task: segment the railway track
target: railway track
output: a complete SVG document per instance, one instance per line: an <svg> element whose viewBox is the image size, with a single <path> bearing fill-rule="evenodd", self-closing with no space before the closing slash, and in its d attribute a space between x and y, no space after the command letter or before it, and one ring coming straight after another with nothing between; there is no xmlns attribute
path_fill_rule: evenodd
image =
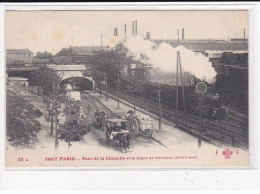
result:
<svg viewBox="0 0 260 194"><path fill-rule="evenodd" d="M210 140L211 139L218 140L234 146L241 147L248 147L248 125L244 125L245 121L239 123L236 119L232 119L217 121L213 121L209 119L203 118L203 128L207 131L204 135L206 139ZM197 136L200 129L200 121L199 117L191 114L186 114L179 110L178 118L179 122L183 127L182 127ZM142 103L138 103L138 100L136 100L136 106L137 106L158 116L158 105L154 103L150 103L147 101L143 101ZM175 110L168 110L168 108L162 107L162 118L163 118L171 122L176 123L177 118ZM125 98L124 95L119 98L131 103L133 102L133 99L130 97ZM116 97L112 95L109 96L116 100Z"/></svg>
<svg viewBox="0 0 260 194"><path fill-rule="evenodd" d="M100 110L104 110L107 114L109 118L116 118L125 119L120 116L116 114L112 111L99 100L93 96L88 94L89 93L85 92L83 93L88 96L90 98L95 102L99 104ZM168 147L165 145L160 141L153 137L148 137L141 131L142 136L143 138L151 140L166 148Z"/></svg>

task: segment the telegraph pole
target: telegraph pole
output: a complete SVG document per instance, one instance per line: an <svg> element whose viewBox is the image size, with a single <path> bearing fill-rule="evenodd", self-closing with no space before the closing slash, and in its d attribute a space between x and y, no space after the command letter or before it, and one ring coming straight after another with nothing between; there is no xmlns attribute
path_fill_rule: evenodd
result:
<svg viewBox="0 0 260 194"><path fill-rule="evenodd" d="M133 20L132 25L132 34L134 38L135 33L134 28L135 22Z"/></svg>
<svg viewBox="0 0 260 194"><path fill-rule="evenodd" d="M187 124L187 114L186 109L185 94L183 80L182 66L181 62L180 53L179 54L179 60L180 72L181 84L182 88L182 92L183 104L185 115L185 124Z"/></svg>
<svg viewBox="0 0 260 194"><path fill-rule="evenodd" d="M245 50L247 49L246 39L246 35L245 28L244 29L244 38Z"/></svg>
<svg viewBox="0 0 260 194"><path fill-rule="evenodd" d="M200 127L199 132L198 145L199 149L201 147L202 131L202 127L203 121L202 114L203 100L204 94L207 90L207 85L203 82L199 82L196 86L196 90L200 96L199 95L200 99Z"/></svg>
<svg viewBox="0 0 260 194"><path fill-rule="evenodd" d="M105 72L105 77L106 91L106 101L108 101L108 87L107 74Z"/></svg>
<svg viewBox="0 0 260 194"><path fill-rule="evenodd" d="M102 33L101 36L101 52L103 50L102 41Z"/></svg>
<svg viewBox="0 0 260 194"><path fill-rule="evenodd" d="M201 143L202 129L202 112L203 98L203 94L201 94L200 97L200 123L199 136L198 143L198 147L201 147Z"/></svg>
<svg viewBox="0 0 260 194"><path fill-rule="evenodd" d="M119 110L119 73L118 73L117 86L117 107Z"/></svg>
<svg viewBox="0 0 260 194"><path fill-rule="evenodd" d="M58 138L57 123L57 111L56 96L56 89L54 86L54 104L56 105L55 109L54 113L55 111L55 149L58 149ZM55 87L55 84L54 85Z"/></svg>
<svg viewBox="0 0 260 194"><path fill-rule="evenodd" d="M178 125L178 113L179 115L178 110L179 106L178 108L179 103L178 105L179 102L178 101L178 70L179 72L178 68L179 64L178 65L179 61L179 51L177 51L177 58L176 73L176 125Z"/></svg>
<svg viewBox="0 0 260 194"><path fill-rule="evenodd" d="M127 41L126 34L126 25L125 23L124 27L125 39L125 43Z"/></svg>
<svg viewBox="0 0 260 194"><path fill-rule="evenodd" d="M178 47L179 45L179 29L177 29L178 42Z"/></svg>
<svg viewBox="0 0 260 194"><path fill-rule="evenodd" d="M161 124L161 84L159 83L158 87L158 91L159 105L159 127L158 131L161 132L162 131Z"/></svg>

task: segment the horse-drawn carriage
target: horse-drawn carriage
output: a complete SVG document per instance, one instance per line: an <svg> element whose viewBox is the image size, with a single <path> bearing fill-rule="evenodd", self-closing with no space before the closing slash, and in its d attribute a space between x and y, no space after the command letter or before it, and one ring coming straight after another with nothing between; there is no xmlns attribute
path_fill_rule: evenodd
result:
<svg viewBox="0 0 260 194"><path fill-rule="evenodd" d="M129 150L130 140L129 127L129 123L127 120L121 119L107 119L104 126L105 126L106 140L107 145L110 146L111 142L116 141L120 142L119 143L120 149L121 150L122 146L126 153L126 151L127 147Z"/></svg>

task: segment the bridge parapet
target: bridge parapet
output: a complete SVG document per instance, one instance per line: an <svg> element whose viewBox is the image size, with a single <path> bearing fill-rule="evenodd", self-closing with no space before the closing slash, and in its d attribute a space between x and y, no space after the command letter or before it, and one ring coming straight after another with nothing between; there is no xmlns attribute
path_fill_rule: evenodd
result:
<svg viewBox="0 0 260 194"><path fill-rule="evenodd" d="M85 65L47 65L48 67L54 70L59 71L85 71L86 69Z"/></svg>

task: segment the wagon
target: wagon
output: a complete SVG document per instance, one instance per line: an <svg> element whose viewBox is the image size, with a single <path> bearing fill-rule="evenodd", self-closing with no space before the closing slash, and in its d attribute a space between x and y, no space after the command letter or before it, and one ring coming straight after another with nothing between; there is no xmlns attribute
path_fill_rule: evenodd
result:
<svg viewBox="0 0 260 194"><path fill-rule="evenodd" d="M127 120L121 119L107 119L105 123L105 126L106 142L109 147L113 141L119 141L120 151L122 147L126 152L127 147L129 150L130 140L129 127L129 123Z"/></svg>
<svg viewBox="0 0 260 194"><path fill-rule="evenodd" d="M143 132L147 137L151 137L153 133L153 120L149 115L139 114L134 114L132 110L129 110L125 116L125 120L126 118L129 122L130 126L130 130L131 136L135 137L141 132Z"/></svg>

